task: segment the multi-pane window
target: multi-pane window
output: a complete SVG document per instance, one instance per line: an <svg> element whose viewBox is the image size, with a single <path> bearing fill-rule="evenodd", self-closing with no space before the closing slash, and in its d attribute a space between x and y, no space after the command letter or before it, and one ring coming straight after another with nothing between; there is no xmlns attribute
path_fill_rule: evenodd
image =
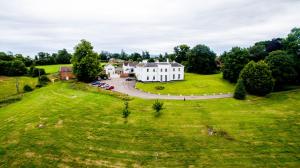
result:
<svg viewBox="0 0 300 168"><path fill-rule="evenodd" d="M175 71L175 68L173 68L173 71Z"/></svg>
<svg viewBox="0 0 300 168"><path fill-rule="evenodd" d="M147 80L149 80L149 76L147 76Z"/></svg>
<svg viewBox="0 0 300 168"><path fill-rule="evenodd" d="M173 74L173 79L175 79L175 74Z"/></svg>
<svg viewBox="0 0 300 168"><path fill-rule="evenodd" d="M178 79L180 79L180 74L178 74Z"/></svg>
<svg viewBox="0 0 300 168"><path fill-rule="evenodd" d="M167 72L167 69L165 69L165 72Z"/></svg>
<svg viewBox="0 0 300 168"><path fill-rule="evenodd" d="M155 69L153 69L153 72L155 72Z"/></svg>
<svg viewBox="0 0 300 168"><path fill-rule="evenodd" d="M147 72L149 72L149 69L147 69Z"/></svg>
<svg viewBox="0 0 300 168"><path fill-rule="evenodd" d="M178 68L178 71L180 71L180 68Z"/></svg>
<svg viewBox="0 0 300 168"><path fill-rule="evenodd" d="M155 80L155 76L153 76L153 80Z"/></svg>

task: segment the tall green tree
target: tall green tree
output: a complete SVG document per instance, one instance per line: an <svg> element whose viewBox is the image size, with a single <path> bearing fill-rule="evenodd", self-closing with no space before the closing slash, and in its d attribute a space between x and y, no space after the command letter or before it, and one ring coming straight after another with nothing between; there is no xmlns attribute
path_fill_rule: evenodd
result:
<svg viewBox="0 0 300 168"><path fill-rule="evenodd" d="M223 73L223 78L230 81L231 82L236 83L240 73L240 72L249 61L249 57L250 55L247 49L245 49L238 47L233 47L230 51L226 53L226 55L222 57L223 65L222 69Z"/></svg>
<svg viewBox="0 0 300 168"><path fill-rule="evenodd" d="M93 47L90 42L89 42L85 40L81 40L81 42L74 47L75 52L74 53L72 58L73 70L74 73L79 81L89 82L95 79L100 72L101 71L100 66L100 64L98 60L98 55L97 53L93 51Z"/></svg>
<svg viewBox="0 0 300 168"><path fill-rule="evenodd" d="M217 71L216 58L216 54L208 47L204 45L198 45L193 48L192 48L188 54L188 65L187 70L190 72L202 74L211 74L216 72Z"/></svg>
<svg viewBox="0 0 300 168"><path fill-rule="evenodd" d="M272 77L272 73L268 64L263 61L260 61L256 63L252 61L245 66L241 72L240 77L241 80L243 80L246 90L248 93L260 96L264 96L272 92L274 85L274 81Z"/></svg>
<svg viewBox="0 0 300 168"><path fill-rule="evenodd" d="M61 64L69 64L71 61L72 55L69 53L68 52L66 49L61 49L63 50L59 50L57 53L56 59L56 63Z"/></svg>
<svg viewBox="0 0 300 168"><path fill-rule="evenodd" d="M290 34L288 34L288 37L283 40L283 44L284 48L288 53L293 55L294 56L295 68L298 74L298 80L300 80L300 28L293 28Z"/></svg>
<svg viewBox="0 0 300 168"><path fill-rule="evenodd" d="M272 72L272 76L274 77L275 81L275 87L276 89L280 89L285 85L291 83L292 83L295 81L297 74L296 70L294 68L294 64L292 56L287 53L286 51L278 50L270 53L268 57L267 56L266 61L270 67L270 68Z"/></svg>
<svg viewBox="0 0 300 168"><path fill-rule="evenodd" d="M264 44L260 43L256 43L255 45L249 48L249 51L250 55L249 59L254 61L256 62L262 60L264 60L267 55L268 57L268 52L266 50L266 46Z"/></svg>
<svg viewBox="0 0 300 168"><path fill-rule="evenodd" d="M187 55L190 50L190 47L188 45L184 44L174 47L175 59L176 62L181 63L184 61L188 61L188 55Z"/></svg>
<svg viewBox="0 0 300 168"><path fill-rule="evenodd" d="M150 59L150 55L148 51L142 51L142 58L145 59Z"/></svg>

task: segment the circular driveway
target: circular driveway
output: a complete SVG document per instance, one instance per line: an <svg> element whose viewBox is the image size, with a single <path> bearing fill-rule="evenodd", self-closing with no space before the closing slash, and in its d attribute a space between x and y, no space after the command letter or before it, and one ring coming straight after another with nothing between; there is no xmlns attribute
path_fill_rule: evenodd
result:
<svg viewBox="0 0 300 168"><path fill-rule="evenodd" d="M105 83L114 86L114 91L115 91L129 95L135 97L137 97L145 99L161 99L180 100L192 100L211 99L224 98L228 98L232 97L232 94L224 94L214 95L194 96L183 96L177 95L179 96L171 95L161 95L144 92L135 88L135 85L136 81L126 81L125 78L113 78L110 80L106 80Z"/></svg>

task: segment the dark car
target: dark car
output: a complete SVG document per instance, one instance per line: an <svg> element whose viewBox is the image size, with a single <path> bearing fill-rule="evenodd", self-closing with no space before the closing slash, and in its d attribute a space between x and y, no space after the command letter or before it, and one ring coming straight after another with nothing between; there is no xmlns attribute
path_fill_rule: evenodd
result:
<svg viewBox="0 0 300 168"><path fill-rule="evenodd" d="M133 81L135 79L130 78L126 78L126 81Z"/></svg>

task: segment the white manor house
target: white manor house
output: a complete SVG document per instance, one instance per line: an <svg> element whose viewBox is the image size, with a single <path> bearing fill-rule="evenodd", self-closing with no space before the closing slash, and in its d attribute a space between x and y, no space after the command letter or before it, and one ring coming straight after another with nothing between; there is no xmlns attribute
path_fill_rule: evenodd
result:
<svg viewBox="0 0 300 168"><path fill-rule="evenodd" d="M184 80L184 66L176 62L169 62L168 60L165 62L157 62L159 61L154 62L150 62L144 61L137 64L133 63L123 63L123 72L121 73L127 74L132 73L130 74L135 74L136 78L138 81L147 82L164 82L180 80ZM115 74L115 72L112 72L112 65L108 64L105 68L107 74Z"/></svg>

